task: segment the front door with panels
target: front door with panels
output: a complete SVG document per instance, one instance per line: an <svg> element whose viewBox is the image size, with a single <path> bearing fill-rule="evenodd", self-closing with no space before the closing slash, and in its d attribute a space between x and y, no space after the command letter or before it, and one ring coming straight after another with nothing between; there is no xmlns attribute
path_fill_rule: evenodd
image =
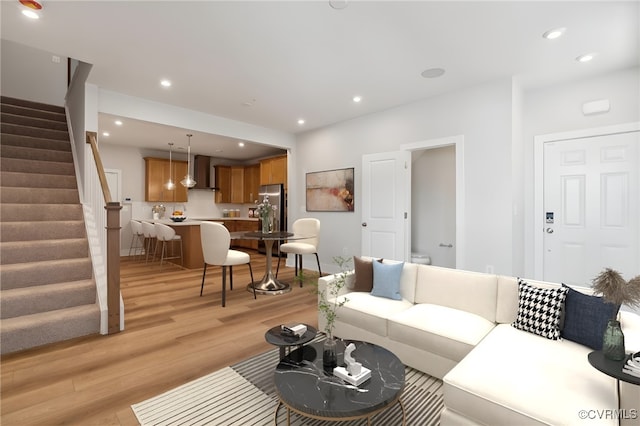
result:
<svg viewBox="0 0 640 426"><path fill-rule="evenodd" d="M627 279L640 274L640 171L640 131L607 135L548 142L544 143L544 200L543 275L545 281L558 282L589 287L593 278L604 268L616 269Z"/></svg>

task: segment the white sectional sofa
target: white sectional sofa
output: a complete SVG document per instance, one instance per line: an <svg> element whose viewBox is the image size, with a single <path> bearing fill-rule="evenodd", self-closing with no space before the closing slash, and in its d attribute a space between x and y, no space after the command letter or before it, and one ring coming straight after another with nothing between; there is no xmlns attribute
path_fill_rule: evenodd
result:
<svg viewBox="0 0 640 426"><path fill-rule="evenodd" d="M337 297L349 299L338 311L334 334L338 337L372 342L390 349L407 365L442 379L444 383L444 409L441 416L441 425L528 425L619 424L613 410L618 409L617 381L589 365L587 356L593 349L566 339L553 340L512 327L518 313L519 289L517 278L405 263L399 278L400 300L376 296L366 291L352 291L355 275L352 270L346 274L347 285ZM640 386L621 383L620 405L626 408L622 424L640 425ZM620 312L620 319L625 336L627 351L640 351L640 316L629 312ZM558 288L560 284L527 280L529 285L541 288ZM319 278L319 290L323 291L336 275ZM319 314L319 330L324 329L324 317ZM384 264L399 263L385 260Z"/></svg>

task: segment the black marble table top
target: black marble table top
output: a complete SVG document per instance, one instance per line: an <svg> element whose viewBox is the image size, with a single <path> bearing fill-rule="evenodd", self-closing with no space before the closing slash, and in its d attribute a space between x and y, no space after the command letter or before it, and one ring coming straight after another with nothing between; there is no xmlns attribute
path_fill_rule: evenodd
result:
<svg viewBox="0 0 640 426"><path fill-rule="evenodd" d="M294 410L313 417L331 419L365 416L382 409L397 401L405 387L405 367L393 353L377 345L358 341L338 341L338 366L344 366L344 350L347 344L352 342L357 346L352 356L365 367L371 370L372 376L369 380L356 387L323 370L322 361L322 342L316 342L304 346L290 353L277 366L274 379L277 392L282 402Z"/></svg>
<svg viewBox="0 0 640 426"><path fill-rule="evenodd" d="M268 330L265 334L265 340L269 343L276 346L291 346L302 345L312 340L316 337L317 331L313 326L307 324L303 324L307 327L307 331L301 336L291 336L281 333L281 326L276 326Z"/></svg>

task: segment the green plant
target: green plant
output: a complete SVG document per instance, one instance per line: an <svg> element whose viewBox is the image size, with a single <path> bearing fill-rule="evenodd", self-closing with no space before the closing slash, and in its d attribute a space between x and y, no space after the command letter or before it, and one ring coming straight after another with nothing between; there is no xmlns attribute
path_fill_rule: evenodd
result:
<svg viewBox="0 0 640 426"><path fill-rule="evenodd" d="M333 337L333 331L339 308L343 306L349 299L342 297L338 302L338 297L341 291L346 285L347 276L350 269L351 258L336 256L332 261L340 267L340 272L335 275L335 279L329 282L326 288L321 290L318 286L318 280L308 277L302 269L296 278L299 282L313 283L315 286L313 292L319 296L318 305L318 309L325 319L325 324L324 331L328 337Z"/></svg>

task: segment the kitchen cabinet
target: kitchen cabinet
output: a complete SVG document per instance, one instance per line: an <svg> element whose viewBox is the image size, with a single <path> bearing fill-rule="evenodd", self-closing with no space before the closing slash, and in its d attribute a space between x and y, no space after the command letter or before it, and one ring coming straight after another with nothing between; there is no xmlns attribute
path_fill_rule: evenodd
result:
<svg viewBox="0 0 640 426"><path fill-rule="evenodd" d="M247 232L258 231L260 222L255 220L226 220L223 225L231 232ZM249 249L258 250L258 240L247 240L235 239L231 241L234 248L242 248Z"/></svg>
<svg viewBox="0 0 640 426"><path fill-rule="evenodd" d="M216 182L216 188L215 203L228 203L241 204L245 202L244 195L244 166L215 166Z"/></svg>
<svg viewBox="0 0 640 426"><path fill-rule="evenodd" d="M215 203L231 203L231 166L216 166L215 170L215 174L216 184L217 189L215 193Z"/></svg>
<svg viewBox="0 0 640 426"><path fill-rule="evenodd" d="M231 203L242 204L244 201L244 166L231 166Z"/></svg>
<svg viewBox="0 0 640 426"><path fill-rule="evenodd" d="M283 183L285 188L287 187L287 155L275 157L265 159L260 161L260 184L263 185Z"/></svg>
<svg viewBox="0 0 640 426"><path fill-rule="evenodd" d="M188 196L187 189L179 183L187 173L187 162L183 161L172 161L170 166L169 160L165 159L145 157L145 201L154 202L188 202ZM171 177L176 186L173 190L169 190L164 186Z"/></svg>
<svg viewBox="0 0 640 426"><path fill-rule="evenodd" d="M245 166L244 171L244 203L254 203L258 200L258 196L260 184L260 165L258 164L253 165Z"/></svg>

